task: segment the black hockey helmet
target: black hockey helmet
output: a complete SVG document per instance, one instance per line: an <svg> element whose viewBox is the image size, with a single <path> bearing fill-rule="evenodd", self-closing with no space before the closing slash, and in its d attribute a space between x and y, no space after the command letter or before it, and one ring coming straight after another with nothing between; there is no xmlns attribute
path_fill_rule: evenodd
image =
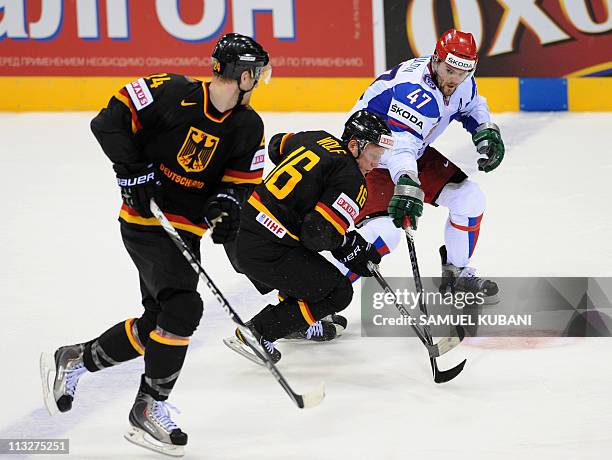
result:
<svg viewBox="0 0 612 460"><path fill-rule="evenodd" d="M364 148L367 143L373 143L387 149L393 148L393 139L391 131L383 117L377 114L362 109L352 114L347 121L341 139L348 144L351 139L354 138L360 141L360 151Z"/></svg>
<svg viewBox="0 0 612 460"><path fill-rule="evenodd" d="M263 69L269 62L269 56L262 46L253 39L247 36L236 33L228 33L220 38L216 44L212 54L213 62L213 72L218 75L223 77L240 81L242 73L246 70L252 70L254 79L258 80Z"/></svg>

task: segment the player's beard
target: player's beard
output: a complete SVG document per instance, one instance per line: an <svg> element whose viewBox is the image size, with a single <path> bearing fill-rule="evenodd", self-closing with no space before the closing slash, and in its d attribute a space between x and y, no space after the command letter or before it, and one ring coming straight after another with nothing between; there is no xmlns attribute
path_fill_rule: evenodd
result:
<svg viewBox="0 0 612 460"><path fill-rule="evenodd" d="M435 72L434 76L435 78L436 84L441 93L446 97L450 97L456 90L459 85L459 84L456 85L451 88L448 83L444 82L442 82L442 80L438 72Z"/></svg>
<svg viewBox="0 0 612 460"><path fill-rule="evenodd" d="M458 86L459 85L451 86L447 84L442 84L441 91L445 97L450 97L456 90Z"/></svg>
<svg viewBox="0 0 612 460"><path fill-rule="evenodd" d="M446 81L442 81L442 78L436 68L432 67L433 75L436 85L444 97L448 98L452 96L458 87L465 79L465 78L451 87Z"/></svg>

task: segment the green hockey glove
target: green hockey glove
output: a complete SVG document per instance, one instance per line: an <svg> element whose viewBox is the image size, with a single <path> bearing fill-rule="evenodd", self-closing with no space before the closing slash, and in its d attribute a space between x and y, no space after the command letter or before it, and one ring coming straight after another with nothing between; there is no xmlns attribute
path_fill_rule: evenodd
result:
<svg viewBox="0 0 612 460"><path fill-rule="evenodd" d="M424 192L420 187L418 181L408 175L401 175L395 187L394 194L389 203L388 208L388 214L393 220L394 225L399 228L402 228L406 218L410 221L408 223L413 230L417 230L417 219L422 215L423 207Z"/></svg>
<svg viewBox="0 0 612 460"><path fill-rule="evenodd" d="M478 169L485 172L489 172L497 168L504 158L505 148L501 136L499 128L495 123L487 122L479 125L472 136L472 139L480 155L484 155L487 157L477 159Z"/></svg>

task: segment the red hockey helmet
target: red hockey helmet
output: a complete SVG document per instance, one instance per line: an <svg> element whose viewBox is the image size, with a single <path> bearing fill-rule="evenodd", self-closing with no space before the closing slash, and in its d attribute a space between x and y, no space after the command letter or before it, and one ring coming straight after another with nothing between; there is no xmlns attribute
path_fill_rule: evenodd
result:
<svg viewBox="0 0 612 460"><path fill-rule="evenodd" d="M472 34L467 32L457 31L453 27L443 34L437 42L435 52L439 59L445 62L449 65L460 70L468 71L472 71L475 67L478 59L476 42Z"/></svg>

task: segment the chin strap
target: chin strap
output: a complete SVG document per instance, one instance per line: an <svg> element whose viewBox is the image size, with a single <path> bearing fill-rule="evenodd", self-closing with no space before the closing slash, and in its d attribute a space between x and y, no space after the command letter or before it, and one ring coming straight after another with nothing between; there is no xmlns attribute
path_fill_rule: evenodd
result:
<svg viewBox="0 0 612 460"><path fill-rule="evenodd" d="M358 154L356 158L357 159L358 159L369 142L365 140L361 139L357 139L358 150Z"/></svg>
<svg viewBox="0 0 612 460"><path fill-rule="evenodd" d="M237 103L235 107L236 107L242 104L242 101L245 94L253 90L257 84L259 80L256 80L251 88L247 90L242 90L240 86L240 79L237 79L237 81L239 92L238 99Z"/></svg>
<svg viewBox="0 0 612 460"><path fill-rule="evenodd" d="M239 86L239 93L237 102L235 106L233 107L236 107L242 104L242 101L244 96L248 91L241 90Z"/></svg>

